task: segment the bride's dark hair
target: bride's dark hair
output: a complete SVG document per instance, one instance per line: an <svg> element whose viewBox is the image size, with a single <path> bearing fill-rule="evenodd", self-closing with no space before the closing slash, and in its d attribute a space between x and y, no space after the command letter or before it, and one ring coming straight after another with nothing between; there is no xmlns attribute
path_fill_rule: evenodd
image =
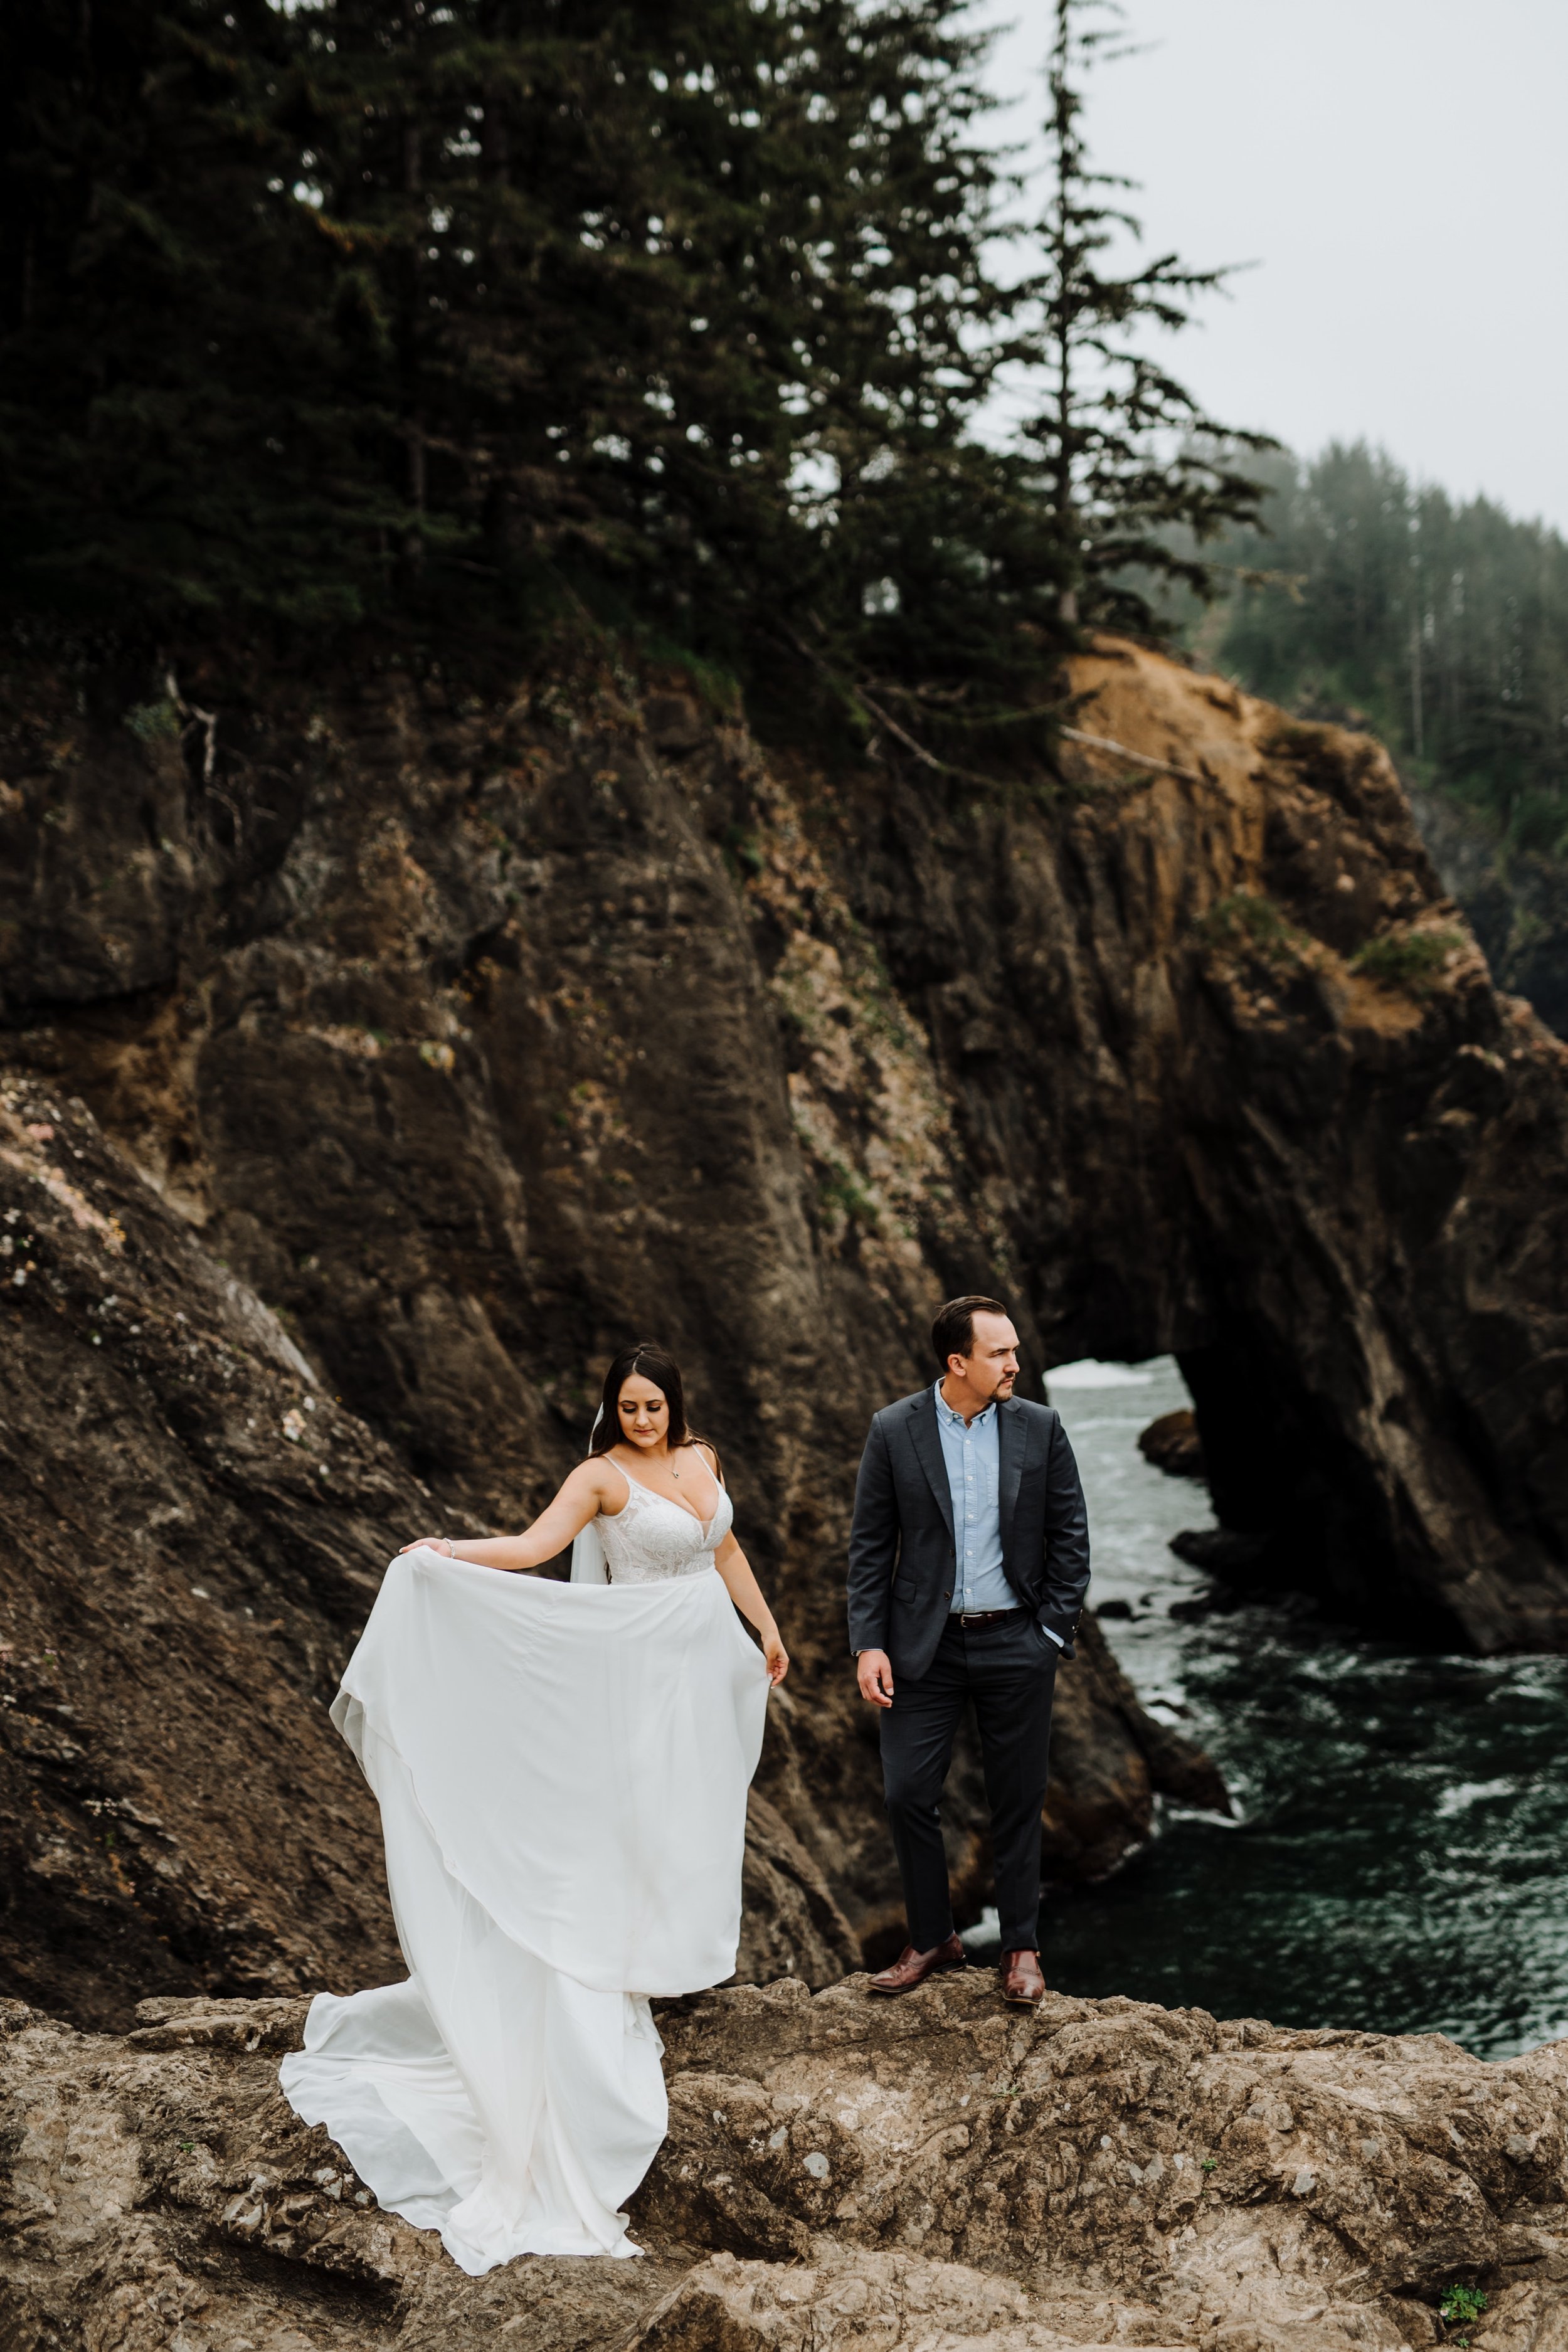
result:
<svg viewBox="0 0 1568 2352"><path fill-rule="evenodd" d="M694 1441L685 1418L682 1375L671 1354L658 1343L644 1340L621 1350L611 1362L604 1384L601 1416L590 1444L590 1454L605 1453L620 1439L618 1405L621 1390L628 1379L639 1373L662 1391L669 1411L667 1445L672 1450Z"/></svg>

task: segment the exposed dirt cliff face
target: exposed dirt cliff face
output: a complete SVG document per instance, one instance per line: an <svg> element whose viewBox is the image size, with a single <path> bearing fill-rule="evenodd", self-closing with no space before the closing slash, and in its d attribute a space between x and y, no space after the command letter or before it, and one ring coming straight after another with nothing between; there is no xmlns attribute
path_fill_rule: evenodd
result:
<svg viewBox="0 0 1568 2352"><path fill-rule="evenodd" d="M28 1729L8 1811L12 1885L48 1895L49 1949L96 1937L124 1873L125 1943L183 1978L127 1962L114 1994L363 1979L384 1943L371 1819L325 1729L274 1734L325 1694L387 1552L437 1510L447 1526L515 1524L580 1452L602 1363L628 1334L657 1331L687 1359L697 1420L724 1451L742 1528L796 1656L763 1762L747 1969L825 1978L899 1932L870 1717L850 1699L840 1574L852 1473L869 1411L928 1376L922 1327L944 1292L998 1287L1015 1302L1031 1362L1178 1349L1197 1391L1215 1496L1265 1574L1313 1583L1350 1608L1422 1618L1487 1649L1568 1633L1563 1048L1488 975L1432 875L1378 747L1280 714L1153 656L1114 646L1084 661L1068 781L991 794L886 759L831 780L673 689L637 698L609 674L542 676L500 709L385 673L349 688L274 679L263 701L187 677L216 729L167 700L119 710L102 682L34 672L14 688L0 845L0 979L14 1063L6 1198L40 1271L2 1289L23 1395L7 1415L18 1540L17 1711L112 1769L192 1860L179 1916L142 1916L148 1875L88 1808L121 1790ZM1047 1836L1055 1872L1095 1875L1147 1833L1156 1790L1220 1801L1213 1771L1141 1712L1092 1624L1063 1680ZM984 1883L978 1774L965 1759L952 1784L952 1861L967 1900ZM115 1666L130 1561L147 1584L150 1649ZM187 1810L134 1789L162 1722ZM231 1838L259 1920L253 1933L213 1873ZM264 1738L279 1745L276 1784L244 1776ZM326 1848L321 1896L289 1894ZM183 1357L178 1312L207 1335Z"/></svg>
<svg viewBox="0 0 1568 2352"><path fill-rule="evenodd" d="M704 1996L664 2010L671 2133L632 2210L643 2261L522 2260L473 2281L445 2259L435 2238L381 2212L322 2129L305 2130L277 2092L278 2056L297 2041L303 2002L149 2001L125 2039L83 2035L10 2003L0 2010L0 2225L10 2239L0 2279L0 2331L14 2352L472 2352L499 2342L553 2352L1053 2352L1130 2345L1206 2352L1408 2352L1440 2341L1439 2298L1460 2282L1487 2295L1480 2352L1549 2352L1568 2322L1568 2044L1487 2065L1441 2038L1289 2031L1133 2004L1049 1999L1037 2016L1005 2011L988 1969L879 2005L857 1978L813 1998L798 1981Z"/></svg>

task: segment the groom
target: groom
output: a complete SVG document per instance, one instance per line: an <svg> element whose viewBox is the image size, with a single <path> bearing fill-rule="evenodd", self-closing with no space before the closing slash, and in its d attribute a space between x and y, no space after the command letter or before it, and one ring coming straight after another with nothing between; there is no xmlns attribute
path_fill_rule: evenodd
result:
<svg viewBox="0 0 1568 2352"><path fill-rule="evenodd" d="M965 1965L964 1949L954 1932L938 1807L964 1700L973 1700L991 1816L1005 2000L1034 2008L1046 1992L1038 1956L1041 1822L1056 1664L1071 1648L1090 1572L1087 1516L1075 1460L1057 1411L1016 1398L1017 1333L999 1300L967 1295L943 1306L931 1330L942 1378L874 1416L858 1478L848 1561L849 1632L861 1696L879 1711L885 1795L906 1899L909 1943L899 1959L870 1980L876 1994L910 1991L936 1971Z"/></svg>

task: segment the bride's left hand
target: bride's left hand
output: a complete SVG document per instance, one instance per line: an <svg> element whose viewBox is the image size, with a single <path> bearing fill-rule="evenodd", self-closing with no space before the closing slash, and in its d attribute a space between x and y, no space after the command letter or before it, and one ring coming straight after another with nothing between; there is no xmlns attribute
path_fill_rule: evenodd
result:
<svg viewBox="0 0 1568 2352"><path fill-rule="evenodd" d="M775 1686L783 1681L788 1670L789 1659L781 1638L775 1633L771 1641L763 1644L763 1653L771 1684Z"/></svg>

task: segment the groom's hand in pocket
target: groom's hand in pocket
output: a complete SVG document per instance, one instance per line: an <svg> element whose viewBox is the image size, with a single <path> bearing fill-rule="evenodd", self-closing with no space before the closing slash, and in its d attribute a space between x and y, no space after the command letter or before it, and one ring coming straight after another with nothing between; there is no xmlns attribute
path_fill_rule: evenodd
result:
<svg viewBox="0 0 1568 2352"><path fill-rule="evenodd" d="M859 1654L858 1661L858 1684L862 1697L876 1707L887 1708L892 1706L894 1688L890 1661L884 1650L869 1649Z"/></svg>

